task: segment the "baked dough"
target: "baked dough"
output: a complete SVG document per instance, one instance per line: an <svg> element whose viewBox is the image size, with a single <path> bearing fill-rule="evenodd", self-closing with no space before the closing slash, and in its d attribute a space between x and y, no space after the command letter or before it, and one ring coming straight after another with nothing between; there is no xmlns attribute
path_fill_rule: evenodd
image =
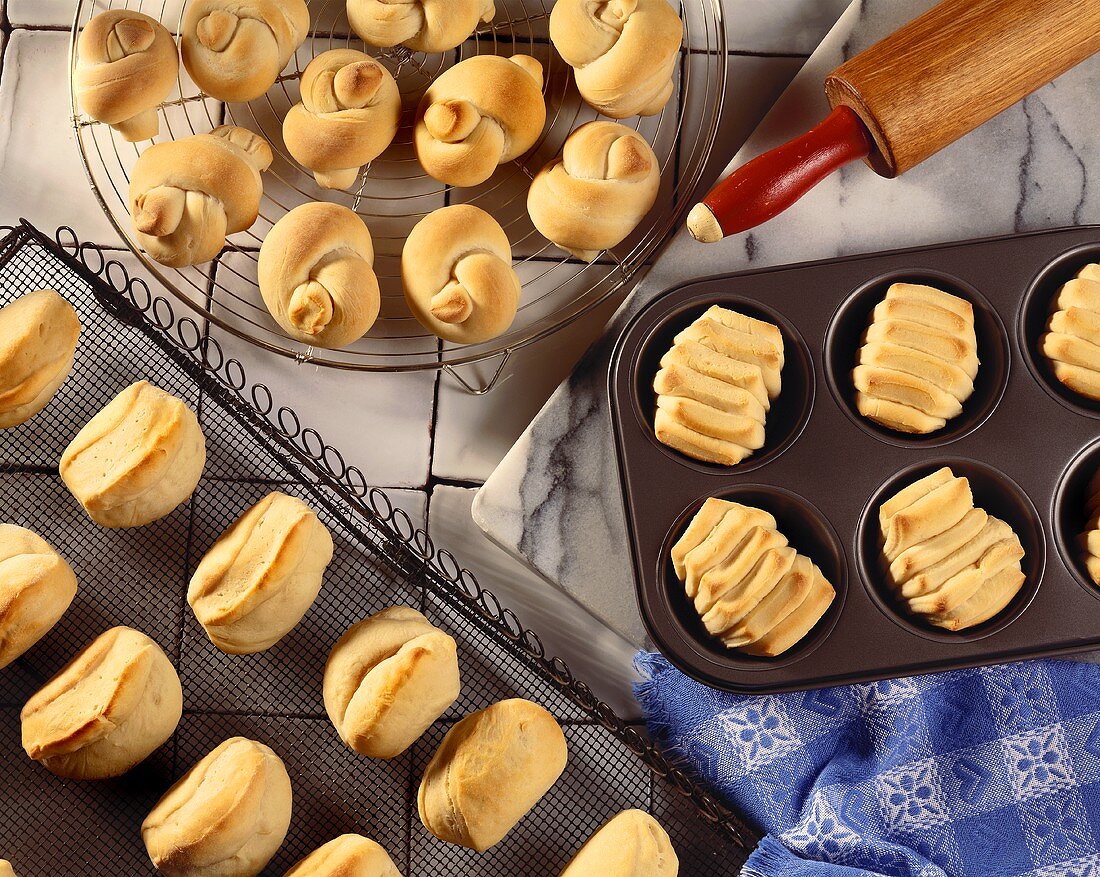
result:
<svg viewBox="0 0 1100 877"><path fill-rule="evenodd" d="M668 835L658 822L649 814L640 810L632 809L621 812L605 823L581 848L563 871L560 877L676 877L679 871L679 862Z"/></svg>
<svg viewBox="0 0 1100 877"><path fill-rule="evenodd" d="M0 860L0 877L17 877L10 862L6 860Z"/></svg>
<svg viewBox="0 0 1100 877"><path fill-rule="evenodd" d="M290 824L292 808L291 782L282 761L268 746L245 738L235 736L216 747L169 789L142 823L141 832L149 857L158 871L167 877L256 877L280 848Z"/></svg>
<svg viewBox="0 0 1100 877"><path fill-rule="evenodd" d="M524 699L508 699L466 716L451 728L425 770L418 793L418 811L423 825L437 838L482 852L500 842L552 787L565 768L567 757L566 740L557 722L544 708Z"/></svg>
<svg viewBox="0 0 1100 877"><path fill-rule="evenodd" d="M402 44L413 50L430 54L444 52L456 47L472 35L479 23L491 21L495 14L494 0L347 0L347 15L352 28L367 44L385 48Z"/></svg>
<svg viewBox="0 0 1100 877"><path fill-rule="evenodd" d="M943 428L949 421L962 413L963 405L972 394L979 365L973 307L967 300L928 286L896 282L889 289L884 300L876 306L852 375L856 390L856 404L860 414L889 429L908 434L928 434Z"/></svg>
<svg viewBox="0 0 1100 877"><path fill-rule="evenodd" d="M0 670L12 663L52 629L70 605L77 591L77 580L69 564L44 540L28 529L9 524L0 524Z"/></svg>
<svg viewBox="0 0 1100 877"><path fill-rule="evenodd" d="M1075 278L1061 288L1054 302L1047 330L1040 340L1040 346L1056 378L1071 391L1094 401L1100 401L1100 264L1091 264L1084 267Z"/></svg>
<svg viewBox="0 0 1100 877"><path fill-rule="evenodd" d="M1089 577L1095 584L1100 585L1100 469L1094 475L1088 487L1085 508L1087 523L1079 539L1080 546L1083 552L1086 567Z"/></svg>
<svg viewBox="0 0 1100 877"><path fill-rule="evenodd" d="M96 638L27 702L21 713L23 747L29 756L60 777L85 780L106 779L126 773L166 742L175 730L182 714L182 689L176 670L159 645L145 635L128 627L115 627Z"/></svg>
<svg viewBox="0 0 1100 877"><path fill-rule="evenodd" d="M461 691L455 639L432 625L418 610L397 605L381 611L352 626L335 644L325 667L323 689L325 708L341 739L356 752L374 758L394 758L409 748L455 701Z"/></svg>
<svg viewBox="0 0 1100 877"><path fill-rule="evenodd" d="M0 308L0 429L22 424L44 409L71 372L81 326L72 306L54 290L42 289L25 294Z"/></svg>
<svg viewBox="0 0 1100 877"><path fill-rule="evenodd" d="M95 522L110 529L141 526L163 518L188 499L197 487L206 459L205 440L196 415L181 400L143 380L123 390L85 425L63 452L58 469L65 484Z"/></svg>
<svg viewBox="0 0 1100 877"><path fill-rule="evenodd" d="M736 465L764 445L766 417L772 402L780 395L785 343L777 326L715 305L675 337L672 349L663 356L653 386L656 395L655 436L664 444L692 458L721 465Z"/></svg>
<svg viewBox="0 0 1100 877"><path fill-rule="evenodd" d="M270 648L298 624L319 594L325 569L333 556L332 535L303 501L276 491L256 503L223 533L201 560L189 583L187 601L213 644L228 654L250 654Z"/></svg>
<svg viewBox="0 0 1100 877"><path fill-rule="evenodd" d="M344 834L323 845L293 867L283 877L403 877L384 848L372 840L356 834Z"/></svg>

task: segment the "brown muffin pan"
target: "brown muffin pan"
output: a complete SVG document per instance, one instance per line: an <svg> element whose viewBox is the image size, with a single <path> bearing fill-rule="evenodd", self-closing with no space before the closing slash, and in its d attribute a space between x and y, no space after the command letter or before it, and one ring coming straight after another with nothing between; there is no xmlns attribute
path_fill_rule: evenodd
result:
<svg viewBox="0 0 1100 877"><path fill-rule="evenodd" d="M703 279L674 289L649 304L627 327L612 358L609 393L639 606L648 632L663 653L686 673L711 686L748 693L780 692L1100 649L1100 591L1089 581L1076 540L1085 523L1085 490L1100 461L1100 405L1071 393L1054 379L1038 346L1054 295L1085 263L1100 262L1100 228L1077 228L908 250ZM830 609L805 639L777 658L755 658L727 648L706 633L673 569L668 552L705 499L712 496L757 506L772 512L793 547L816 562L838 593ZM1012 524L1025 549L1026 584L1004 612L982 625L956 634L927 626L897 607L883 569L877 515L880 504L899 490L945 464L970 481L976 505ZM765 446L733 468L699 463L659 443L653 434L653 379L674 336L714 303L774 323L784 334L786 359L781 393L767 416ZM856 412L851 374L870 314L893 282L925 283L968 299L973 305L981 364L974 390L961 415L927 436L906 436L878 426Z"/></svg>

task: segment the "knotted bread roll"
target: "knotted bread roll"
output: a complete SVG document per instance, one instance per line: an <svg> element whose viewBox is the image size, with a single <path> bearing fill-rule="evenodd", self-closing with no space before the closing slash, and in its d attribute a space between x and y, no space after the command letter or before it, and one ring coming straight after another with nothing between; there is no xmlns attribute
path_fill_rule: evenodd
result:
<svg viewBox="0 0 1100 877"><path fill-rule="evenodd" d="M222 126L209 133L153 145L142 153L134 166L129 191L129 208L138 241L154 260L172 267L181 267L209 261L224 247L226 235L249 229L257 218L263 190L260 174L271 165L272 150L262 137L246 129L233 126Z"/></svg>
<svg viewBox="0 0 1100 877"><path fill-rule="evenodd" d="M0 524L0 671L29 649L53 627L69 607L77 591L77 580L70 566L47 542L31 531L11 524Z"/></svg>
<svg viewBox="0 0 1100 877"><path fill-rule="evenodd" d="M546 109L542 92L543 70L539 61L525 55L515 55L510 58L484 55L464 60L439 76L426 91L419 104L414 132L414 143L418 159L426 172L441 183L461 187L475 186L490 178L500 164L514 160L534 146L545 125Z"/></svg>
<svg viewBox="0 0 1100 877"><path fill-rule="evenodd" d="M347 0L347 15L353 29L369 46L390 47L400 44L419 52L436 53L447 51L459 45L471 35L480 22L490 22L495 14L494 0Z"/></svg>
<svg viewBox="0 0 1100 877"><path fill-rule="evenodd" d="M256 877L280 848L290 824L292 812L292 787L283 762L267 745L236 736L222 743L197 763L167 791L143 822L140 830L148 853L157 870L167 877Z"/></svg>
<svg viewBox="0 0 1100 877"><path fill-rule="evenodd" d="M344 834L323 845L293 867L284 877L403 877L384 848L372 840L356 834Z"/></svg>
<svg viewBox="0 0 1100 877"><path fill-rule="evenodd" d="M375 322L380 308L380 291L373 267L374 251L370 232L356 213L340 205L322 202L301 205L291 210L272 227L261 245L258 262L258 279L261 295L272 317L288 335L310 345L327 348L341 348L361 338Z"/></svg>
<svg viewBox="0 0 1100 877"><path fill-rule="evenodd" d="M27 702L21 713L23 746L28 756L58 776L74 779L104 779L121 775L148 757L171 737L182 715L182 688L174 667L159 645L145 635L128 627L117 627L103 633L76 656Z"/></svg>
<svg viewBox="0 0 1100 877"><path fill-rule="evenodd" d="M581 126L567 137L561 155L542 169L532 182L528 195L528 212L537 230L556 245L587 261L593 261L600 251L616 246L634 230L655 203L660 183L660 168L656 157L648 143L635 131L620 124L606 121L593 121Z"/></svg>
<svg viewBox="0 0 1100 877"><path fill-rule="evenodd" d="M209 95L222 101L245 102L260 97L272 86L308 33L310 21L309 11L305 0L190 0L183 17L180 40L184 65L196 84Z"/></svg>
<svg viewBox="0 0 1100 877"><path fill-rule="evenodd" d="M510 243L504 231L490 215L473 205L455 205L434 210L414 227L403 248L401 266L406 301L412 313L423 326L441 338L458 343L473 344L494 338L508 329L516 315L522 285L512 267Z"/></svg>
<svg viewBox="0 0 1100 877"><path fill-rule="evenodd" d="M676 877L679 870L679 862L668 835L658 822L649 813L632 808L619 813L604 824L581 848L563 871L560 877Z"/></svg>
<svg viewBox="0 0 1100 877"><path fill-rule="evenodd" d="M22 424L44 409L71 372L81 326L72 306L54 290L45 289L27 293L0 309L0 429Z"/></svg>
<svg viewBox="0 0 1100 877"><path fill-rule="evenodd" d="M557 0L550 15L550 37L556 49L574 70L578 90L587 103L605 115L618 119L639 115L646 116L659 114L673 92L672 78L682 41L683 24L667 0Z"/></svg>
<svg viewBox="0 0 1100 877"><path fill-rule="evenodd" d="M78 42L74 85L79 106L92 118L109 125L131 143L154 138L159 133L159 121L156 110L175 86L178 73L178 56L174 38L158 21L142 13L123 9L110 9L94 15L83 29Z"/></svg>
<svg viewBox="0 0 1100 877"><path fill-rule="evenodd" d="M301 80L302 101L291 108L283 122L283 140L292 157L312 172L320 186L331 189L346 189L353 185L362 167L382 153L391 143L398 129L402 109L400 93L396 81L386 68L369 56L351 49L333 49L317 56L306 67Z"/></svg>

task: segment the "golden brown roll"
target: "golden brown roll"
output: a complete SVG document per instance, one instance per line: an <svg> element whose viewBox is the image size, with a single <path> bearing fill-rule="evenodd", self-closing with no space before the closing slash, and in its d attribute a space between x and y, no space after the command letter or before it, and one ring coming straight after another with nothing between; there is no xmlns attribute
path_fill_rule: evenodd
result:
<svg viewBox="0 0 1100 877"><path fill-rule="evenodd" d="M374 324L380 310L380 292L374 269L374 250L370 232L358 215L342 205L323 202L303 204L291 210L276 223L264 239L258 259L258 282L264 302L275 321L292 338L317 347L341 348L361 338Z"/></svg>
<svg viewBox="0 0 1100 877"><path fill-rule="evenodd" d="M0 670L12 663L52 629L70 605L77 591L77 580L69 564L44 540L28 529L9 524L0 524Z"/></svg>
<svg viewBox="0 0 1100 877"><path fill-rule="evenodd" d="M21 296L0 309L0 429L22 424L44 409L71 372L81 326L72 306L54 290L42 289Z"/></svg>
<svg viewBox="0 0 1100 877"><path fill-rule="evenodd" d="M141 832L149 857L159 872L169 877L255 877L278 851L288 830L292 812L292 786L283 762L268 746L239 736L223 742L196 764L169 789L142 823Z"/></svg>
<svg viewBox="0 0 1100 877"><path fill-rule="evenodd" d="M574 70L578 90L587 103L605 115L617 119L638 115L648 116L660 113L674 91L672 77L679 57L683 25L669 0L612 0L600 4L585 0L558 0L553 7L550 18L550 37L556 49Z"/></svg>
<svg viewBox="0 0 1100 877"><path fill-rule="evenodd" d="M499 165L514 160L532 148L542 132L547 112L542 92L543 70L539 61L525 55L515 55L510 58L482 55L466 59L437 77L424 94L418 107L414 132L416 154L424 170L436 180L457 187L475 186L489 179Z"/></svg>
<svg viewBox="0 0 1100 877"><path fill-rule="evenodd" d="M333 49L316 56L306 67L301 80L301 102L291 107L283 122L283 140L292 157L312 172L319 185L331 189L347 189L354 184L362 167L380 155L391 143L398 129L402 108L401 97L396 81L386 68L370 56L351 49Z"/></svg>
<svg viewBox="0 0 1100 877"><path fill-rule="evenodd" d="M512 267L511 249L506 233L489 214L472 205L455 205L438 209L429 214L414 227L403 248L401 266L406 301L414 317L427 329L443 339L458 343L474 344L499 336L511 326L516 314L522 286Z"/></svg>
<svg viewBox="0 0 1100 877"><path fill-rule="evenodd" d="M146 635L126 627L115 627L96 638L27 702L21 713L23 747L28 756L58 776L85 780L104 779L121 775L140 763L168 740L182 716L182 689L175 668L160 647Z"/></svg>
<svg viewBox="0 0 1100 877"><path fill-rule="evenodd" d="M1087 522L1083 532L1079 538L1079 543L1084 555L1085 564L1089 577L1095 584L1100 585L1100 469L1091 480L1088 487L1085 508Z"/></svg>
<svg viewBox="0 0 1100 877"><path fill-rule="evenodd" d="M418 809L422 823L437 838L482 852L500 842L551 788L565 768L567 757L566 740L554 717L542 707L522 699L508 699L471 714L450 729L426 769L419 788Z"/></svg>
<svg viewBox="0 0 1100 877"><path fill-rule="evenodd" d="M528 195L528 211L534 225L543 236L561 248L586 261L593 261L600 252L618 245L634 230L653 206L660 186L660 168L653 150L639 133L620 124L606 121L593 121L581 126L570 134L564 144L562 154L545 166L533 180Z"/></svg>
<svg viewBox="0 0 1100 877"><path fill-rule="evenodd" d="M415 51L430 53L444 52L456 47L470 37L480 22L490 22L495 14L494 0L347 0L347 15L352 28L367 44L380 47L390 47L402 44Z"/></svg>
<svg viewBox="0 0 1100 877"><path fill-rule="evenodd" d="M400 872L384 848L374 841L357 834L345 834L323 845L293 867L284 877L401 877Z"/></svg>
<svg viewBox="0 0 1100 877"><path fill-rule="evenodd" d="M190 0L186 7L181 26L180 42L184 65L196 84L209 95L223 101L244 102L260 97L272 86L308 33L310 22L309 11L305 0Z"/></svg>
<svg viewBox="0 0 1100 877"><path fill-rule="evenodd" d="M129 209L138 241L154 260L172 267L182 267L212 260L225 244L226 235L247 230L257 219L263 188L260 174L270 166L273 157L268 143L257 134L240 127L222 126L209 133L156 144L145 150L134 165L129 190Z"/></svg>
<svg viewBox="0 0 1100 877"><path fill-rule="evenodd" d="M17 877L10 862L6 860L0 860L0 877Z"/></svg>
<svg viewBox="0 0 1100 877"><path fill-rule="evenodd" d="M83 29L78 40L75 73L75 92L81 109L91 117L109 125L131 143L153 138L159 131L158 108L175 86L178 73L178 54L173 36L158 21L142 13L125 9L110 9L95 14Z"/></svg>
<svg viewBox="0 0 1100 877"><path fill-rule="evenodd" d="M1081 270L1076 277L1061 288L1054 302L1047 330L1040 340L1040 346L1056 378L1071 391L1092 400L1100 400L1100 264L1090 264Z"/></svg>
<svg viewBox="0 0 1100 877"><path fill-rule="evenodd" d="M430 624L418 610L399 605L381 611L347 629L332 649L324 671L323 695L326 710L341 739L356 752L374 758L393 758L405 751L454 703L461 691L456 643L452 637Z"/></svg>
<svg viewBox="0 0 1100 877"><path fill-rule="evenodd" d="M250 654L270 648L298 624L319 594L325 570L333 555L333 542L328 530L303 501L276 491L256 503L224 532L201 560L188 586L187 601L213 644L228 654Z"/></svg>
<svg viewBox="0 0 1100 877"><path fill-rule="evenodd" d="M679 872L679 862L668 835L658 822L649 814L640 810L624 810L606 822L581 848L563 871L560 877L675 877Z"/></svg>

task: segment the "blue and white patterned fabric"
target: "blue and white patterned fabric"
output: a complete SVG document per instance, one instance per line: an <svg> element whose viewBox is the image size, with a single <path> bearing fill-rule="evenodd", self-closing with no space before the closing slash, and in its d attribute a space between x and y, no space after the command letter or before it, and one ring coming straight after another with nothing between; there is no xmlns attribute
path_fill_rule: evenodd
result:
<svg viewBox="0 0 1100 877"><path fill-rule="evenodd" d="M659 655L642 653L636 661L645 680L636 687L650 730L673 756L692 764L732 805L768 834L742 870L743 877L854 877L867 874L912 877L1100 877L1100 666L1068 661L1037 661L774 696L739 696L712 690L684 676Z"/></svg>

